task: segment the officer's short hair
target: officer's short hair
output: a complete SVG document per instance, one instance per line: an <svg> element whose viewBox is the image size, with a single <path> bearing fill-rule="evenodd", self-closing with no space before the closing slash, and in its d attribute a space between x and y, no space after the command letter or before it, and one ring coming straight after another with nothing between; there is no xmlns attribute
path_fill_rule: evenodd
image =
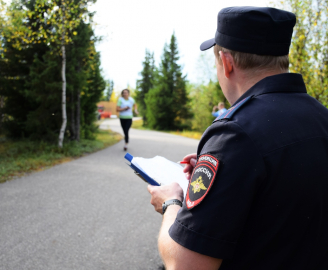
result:
<svg viewBox="0 0 328 270"><path fill-rule="evenodd" d="M230 53L237 67L243 70L254 70L259 71L278 70L284 72L288 71L289 63L289 59L288 55L278 56L264 55L260 55L235 51L224 48L218 45L214 45L214 53L219 63L222 64L222 61L219 55L219 51L226 52Z"/></svg>

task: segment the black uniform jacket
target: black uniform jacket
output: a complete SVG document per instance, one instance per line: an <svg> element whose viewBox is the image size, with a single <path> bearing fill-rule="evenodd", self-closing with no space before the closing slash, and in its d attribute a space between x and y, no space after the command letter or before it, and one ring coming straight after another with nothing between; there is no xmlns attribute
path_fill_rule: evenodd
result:
<svg viewBox="0 0 328 270"><path fill-rule="evenodd" d="M198 147L197 156L198 160L192 176L186 198L169 233L173 240L185 247L196 252L224 260L220 269L242 270L246 269L259 270L295 269L300 270L305 269L328 270L328 110L316 100L308 95L301 75L286 73L265 78L248 90L225 115L215 120L203 135Z"/></svg>

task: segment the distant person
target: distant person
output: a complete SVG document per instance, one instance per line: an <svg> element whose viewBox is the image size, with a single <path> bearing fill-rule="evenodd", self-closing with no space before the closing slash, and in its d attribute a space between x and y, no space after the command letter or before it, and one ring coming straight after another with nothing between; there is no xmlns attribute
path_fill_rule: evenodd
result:
<svg viewBox="0 0 328 270"><path fill-rule="evenodd" d="M219 102L218 105L219 106L214 106L212 111L212 115L215 117L217 117L221 115L222 114L227 111L223 102Z"/></svg>
<svg viewBox="0 0 328 270"><path fill-rule="evenodd" d="M137 115L138 114L137 107L137 105L132 97L130 97L130 92L128 89L124 89L121 93L121 97L118 99L116 111L120 113L119 116L122 128L125 136L125 140L124 151L128 150L127 149L128 144L129 140L129 130L132 124L132 120L133 116L132 107Z"/></svg>

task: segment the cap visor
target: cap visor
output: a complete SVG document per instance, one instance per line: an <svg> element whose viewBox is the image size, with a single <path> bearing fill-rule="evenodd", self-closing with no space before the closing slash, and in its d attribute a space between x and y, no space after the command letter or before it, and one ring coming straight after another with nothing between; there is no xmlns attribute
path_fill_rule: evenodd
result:
<svg viewBox="0 0 328 270"><path fill-rule="evenodd" d="M203 51L204 51L211 48L212 47L216 44L214 37L213 39L208 40L204 42L200 45L200 50Z"/></svg>

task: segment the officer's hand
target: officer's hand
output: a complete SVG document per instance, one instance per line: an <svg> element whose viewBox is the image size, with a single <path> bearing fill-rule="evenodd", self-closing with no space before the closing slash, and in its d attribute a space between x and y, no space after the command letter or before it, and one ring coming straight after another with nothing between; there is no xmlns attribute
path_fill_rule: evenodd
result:
<svg viewBox="0 0 328 270"><path fill-rule="evenodd" d="M179 184L175 182L172 183L168 185L158 186L156 186L148 185L147 189L151 195L151 203L154 207L156 211L162 214L162 205L165 201L173 199L177 199L181 201L183 201L183 191Z"/></svg>
<svg viewBox="0 0 328 270"><path fill-rule="evenodd" d="M190 180L192 172L196 164L197 158L197 154L195 153L191 154L190 154L184 157L182 160L183 161L189 162L189 164L188 164L184 167L183 172L184 172L187 179L188 180Z"/></svg>

